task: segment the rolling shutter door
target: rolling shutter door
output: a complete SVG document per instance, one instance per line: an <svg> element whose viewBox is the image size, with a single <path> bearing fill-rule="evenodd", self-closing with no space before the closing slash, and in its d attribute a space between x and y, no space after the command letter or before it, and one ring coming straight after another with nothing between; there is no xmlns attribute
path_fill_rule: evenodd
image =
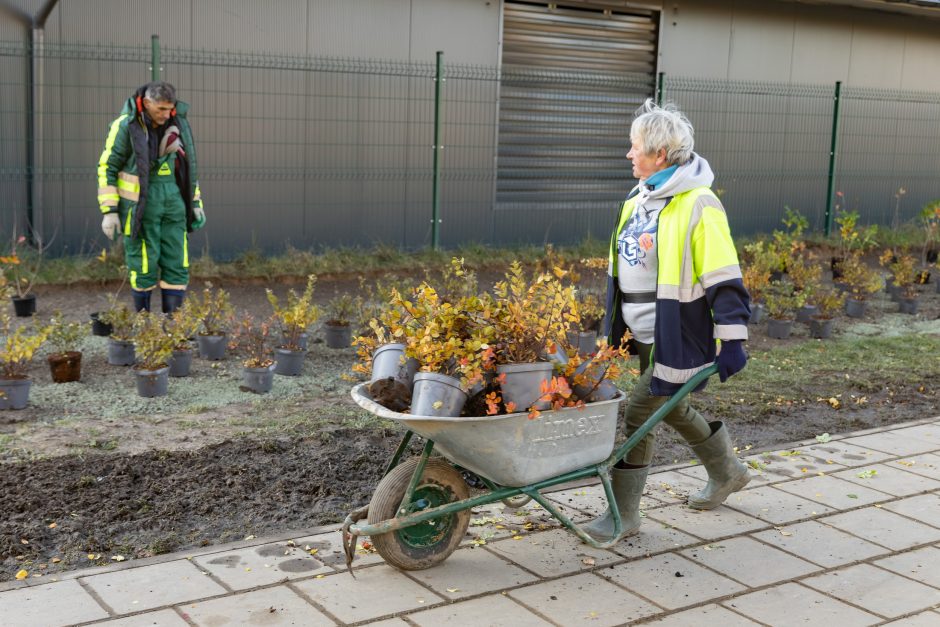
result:
<svg viewBox="0 0 940 627"><path fill-rule="evenodd" d="M654 11L616 9L624 3L598 1L549 4L504 2L503 42L496 194L497 209L580 209L610 207L610 203L622 199L632 180L625 156L629 144L628 133L634 111L654 90L658 13Z"/></svg>

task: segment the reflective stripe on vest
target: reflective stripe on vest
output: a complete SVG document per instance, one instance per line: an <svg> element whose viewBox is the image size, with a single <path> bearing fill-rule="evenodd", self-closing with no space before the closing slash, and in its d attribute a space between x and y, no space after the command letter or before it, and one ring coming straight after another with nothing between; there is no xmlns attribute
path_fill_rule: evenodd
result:
<svg viewBox="0 0 940 627"><path fill-rule="evenodd" d="M139 199L140 186L138 176L121 171L118 173L117 192L120 197L132 201L137 202Z"/></svg>
<svg viewBox="0 0 940 627"><path fill-rule="evenodd" d="M99 200L99 204L103 212L107 213L112 208L117 205L117 199L113 196L119 193L117 189L113 186L109 185L107 174L108 164L121 123L124 119L128 117L128 114L123 114L112 122L106 140L104 149L99 159L97 174L98 178Z"/></svg>

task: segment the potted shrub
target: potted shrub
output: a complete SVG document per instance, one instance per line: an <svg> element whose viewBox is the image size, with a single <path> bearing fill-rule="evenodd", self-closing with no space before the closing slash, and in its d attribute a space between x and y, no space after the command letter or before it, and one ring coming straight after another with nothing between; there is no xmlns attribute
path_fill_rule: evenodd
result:
<svg viewBox="0 0 940 627"><path fill-rule="evenodd" d="M495 365L503 402L518 409L545 409L548 404L539 400L542 388L550 382L553 366L545 357L565 335L570 325L580 323L574 303L574 287L562 285L561 279L567 274L557 267L553 274L543 273L535 275L531 281L527 280L519 263L514 260L504 279L494 286L495 298L488 312L488 325L492 326L495 339L487 365Z"/></svg>
<svg viewBox="0 0 940 627"><path fill-rule="evenodd" d="M771 276L778 264L777 254L767 248L764 241L758 241L744 246L742 258L742 278L751 298L751 315L748 323L757 324L764 319L766 312L763 302L763 295L769 284Z"/></svg>
<svg viewBox="0 0 940 627"><path fill-rule="evenodd" d="M168 390L169 367L168 362L176 345L176 340L167 330L167 320L162 314L144 311L137 313L134 325L136 358L135 375L138 394L143 397L154 397L166 395Z"/></svg>
<svg viewBox="0 0 940 627"><path fill-rule="evenodd" d="M353 341L359 360L352 368L354 372L369 377L369 394L374 401L394 411L403 411L411 405L413 381L418 365L417 359L405 357L405 325L412 320L403 309L392 307L386 303L385 309L369 321L369 331L357 337ZM389 298L389 304L394 298L394 292Z"/></svg>
<svg viewBox="0 0 940 627"><path fill-rule="evenodd" d="M407 313L411 321L404 326L405 344L405 357L415 359L419 370L414 376L411 411L415 415L459 416L473 386L483 381L483 353L489 346L491 328L483 322L482 313L487 306L485 299L475 295L464 297L453 303L442 300L433 287L423 282L406 300L398 291L394 291L391 304Z"/></svg>
<svg viewBox="0 0 940 627"><path fill-rule="evenodd" d="M880 257L880 263L891 273L892 283L891 289L895 289L899 306L900 313L916 314L918 308L917 289L916 290L917 273L915 266L916 262L913 256L894 252L889 248Z"/></svg>
<svg viewBox="0 0 940 627"><path fill-rule="evenodd" d="M109 298L109 307L98 315L100 320L111 327L111 334L108 340L108 363L112 365L133 365L135 361L135 348L133 340L135 315L127 305L117 302L117 294L112 294Z"/></svg>
<svg viewBox="0 0 940 627"><path fill-rule="evenodd" d="M768 318L767 332L770 337L778 339L787 339L790 335L794 318L794 312L804 304L804 297L802 293L795 291L793 284L789 281L783 280L773 282L769 285L764 297Z"/></svg>
<svg viewBox="0 0 940 627"><path fill-rule="evenodd" d="M605 309L601 295L594 291L588 290L576 290L574 307L575 315L579 318L580 322L570 328L566 334L567 343L579 354L588 355L595 353L597 349L597 335L605 315Z"/></svg>
<svg viewBox="0 0 940 627"><path fill-rule="evenodd" d="M81 376L81 369L82 353L79 349L84 338L88 333L89 324L65 321L60 311L56 311L50 320L49 329L49 341L52 346L52 351L47 358L53 382L59 383L79 381Z"/></svg>
<svg viewBox="0 0 940 627"><path fill-rule="evenodd" d="M848 260L850 256L861 254L877 245L875 238L877 234L877 225L869 225L864 228L859 228L858 223L859 215L857 211L840 210L837 205L835 221L839 227L839 245L838 254L831 259L831 267L834 281L839 282L843 277L842 263ZM841 192L837 192L837 196L841 198Z"/></svg>
<svg viewBox="0 0 940 627"><path fill-rule="evenodd" d="M188 299L167 318L166 331L172 338L174 347L168 362L170 377L184 377L189 376L193 357L193 340L201 326L201 321L193 304Z"/></svg>
<svg viewBox="0 0 940 627"><path fill-rule="evenodd" d="M0 257L0 268L13 292L11 296L16 317L30 317L36 312L36 296L31 292L43 258L43 244L39 241L35 249L30 248L24 235L16 236L14 227L14 233L8 254Z"/></svg>
<svg viewBox="0 0 940 627"><path fill-rule="evenodd" d="M227 332L235 313L231 304L228 292L221 288L213 289L211 283L207 283L203 290L189 295L186 300L191 302L193 316L200 321L196 337L200 356L205 359L215 361L224 359L227 346Z"/></svg>
<svg viewBox="0 0 940 627"><path fill-rule="evenodd" d="M325 342L327 347L338 349L350 347L352 334L351 323L357 309L355 300L348 294L337 295L327 303L327 318L323 324Z"/></svg>
<svg viewBox="0 0 940 627"><path fill-rule="evenodd" d="M842 309L845 299L845 294L834 289L825 289L819 291L815 296L816 310L810 321L810 333L812 338L825 339L831 337L832 330L834 323L834 317Z"/></svg>
<svg viewBox="0 0 940 627"><path fill-rule="evenodd" d="M306 331L320 316L319 308L313 303L313 294L317 276L311 273L307 278L307 282L304 292L299 295L291 288L288 293L286 305L282 307L279 300L270 289L266 290L267 298L273 309L274 317L280 329L282 341L276 349L276 362L275 373L290 376L299 376L302 372L306 348Z"/></svg>
<svg viewBox="0 0 940 627"><path fill-rule="evenodd" d="M935 263L938 258L937 244L940 239L940 199L927 203L922 209L920 213L921 222L924 230L924 241L921 251L921 268L918 273L917 282L921 284L929 284L930 276L930 264Z"/></svg>
<svg viewBox="0 0 940 627"><path fill-rule="evenodd" d="M864 316L867 305L867 298L882 288L882 280L879 273L865 264L857 253L847 257L841 264L842 278L849 292L849 296L846 300L845 307L846 314L851 317L860 318Z"/></svg>
<svg viewBox="0 0 940 627"><path fill-rule="evenodd" d="M243 390L261 394L269 392L273 388L274 372L274 364L271 333L272 323L270 319L258 323L249 315L244 315L236 326L232 346L243 356Z"/></svg>
<svg viewBox="0 0 940 627"><path fill-rule="evenodd" d="M803 304L796 312L796 321L809 324L811 317L817 312L817 306L815 302L817 293L821 288L822 267L815 263L810 255L796 255L788 260L789 270L789 277L793 285L794 290L802 295Z"/></svg>
<svg viewBox="0 0 940 627"><path fill-rule="evenodd" d="M27 406L31 384L27 374L28 365L41 345L46 341L50 332L49 327L36 324L20 326L13 331L12 326L12 319L5 310L0 316L0 329L4 338L0 344L0 409L23 409Z"/></svg>

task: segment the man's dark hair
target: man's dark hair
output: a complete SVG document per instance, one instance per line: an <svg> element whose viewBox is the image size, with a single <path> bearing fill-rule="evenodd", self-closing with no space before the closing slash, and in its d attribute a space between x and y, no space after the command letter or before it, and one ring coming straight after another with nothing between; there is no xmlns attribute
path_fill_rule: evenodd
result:
<svg viewBox="0 0 940 627"><path fill-rule="evenodd" d="M173 85L167 82L159 81L155 81L146 85L144 96L148 99L154 102L166 102L175 104L177 100L176 95L176 91Z"/></svg>

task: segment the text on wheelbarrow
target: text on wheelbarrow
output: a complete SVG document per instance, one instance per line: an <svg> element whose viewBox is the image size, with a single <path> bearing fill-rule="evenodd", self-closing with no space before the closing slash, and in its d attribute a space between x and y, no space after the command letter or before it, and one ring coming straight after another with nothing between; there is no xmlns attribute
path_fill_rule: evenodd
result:
<svg viewBox="0 0 940 627"><path fill-rule="evenodd" d="M557 420L543 420L536 423L536 437L530 440L535 443L546 442L552 442L565 439L595 435L602 432L599 422L604 416L583 416L576 419L572 418Z"/></svg>

